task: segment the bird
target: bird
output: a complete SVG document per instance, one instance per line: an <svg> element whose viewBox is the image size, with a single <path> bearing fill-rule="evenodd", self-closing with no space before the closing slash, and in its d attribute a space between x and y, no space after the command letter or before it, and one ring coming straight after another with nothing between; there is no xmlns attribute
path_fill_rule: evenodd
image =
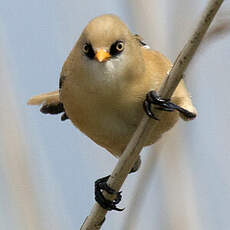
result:
<svg viewBox="0 0 230 230"><path fill-rule="evenodd" d="M55 91L34 96L28 100L28 105L41 105L41 112L47 114L57 114L62 113L61 120L70 119L73 125L95 142L106 149L113 155L119 159L136 129L141 119L145 113L152 118L158 120L157 126L151 132L150 136L145 142L145 146L155 143L164 133L172 128L180 117L186 121L194 119L197 115L197 111L193 104L190 96L182 79L172 96L170 100L159 97L157 91L168 74L172 66L171 62L161 53L150 48L139 35L131 33L129 29L121 20L118 16L111 14L105 14L92 19L87 25L64 63L60 76L59 89ZM120 193L113 191L106 183L108 176L95 181L95 197L97 202L104 208L108 210L122 210L115 206L120 201L121 197ZM117 193L117 198L113 201L108 201L103 196L101 190L105 190L112 194ZM152 107L163 110L160 119L155 116ZM140 166L141 160L139 158L130 172L136 172Z"/></svg>

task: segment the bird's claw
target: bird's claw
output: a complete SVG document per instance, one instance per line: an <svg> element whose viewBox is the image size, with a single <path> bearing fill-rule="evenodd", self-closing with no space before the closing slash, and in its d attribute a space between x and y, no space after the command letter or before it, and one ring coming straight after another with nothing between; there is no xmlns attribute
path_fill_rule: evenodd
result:
<svg viewBox="0 0 230 230"><path fill-rule="evenodd" d="M170 99L164 99L159 96L156 92L157 91L151 91L146 94L146 98L143 104L144 105L144 109L146 113L149 117L154 119L159 120L154 114L151 109L151 104L152 104L156 105L155 109L171 112L175 110L176 110L181 113L186 117L190 118L194 118L196 115L193 113L171 102Z"/></svg>
<svg viewBox="0 0 230 230"><path fill-rule="evenodd" d="M154 114L151 109L151 103L148 102L147 99L145 99L143 104L144 108L145 111L147 115L151 118L156 119L154 120L159 120Z"/></svg>
<svg viewBox="0 0 230 230"><path fill-rule="evenodd" d="M102 178L101 178L95 181L95 199L100 205L103 208L110 211L110 210L123 211L124 209L117 208L116 205L121 201L122 195L121 197L121 192L117 192L113 189L107 185L107 183L109 176L107 176ZM112 201L106 199L103 194L103 190L104 190L110 194L112 195L116 195L116 198Z"/></svg>

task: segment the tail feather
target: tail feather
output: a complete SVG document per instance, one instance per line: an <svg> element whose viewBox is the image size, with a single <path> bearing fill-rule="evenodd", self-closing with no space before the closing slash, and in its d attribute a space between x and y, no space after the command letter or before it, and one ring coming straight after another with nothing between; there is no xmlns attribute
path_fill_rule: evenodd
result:
<svg viewBox="0 0 230 230"><path fill-rule="evenodd" d="M27 104L30 105L34 105L51 104L56 104L60 103L59 95L59 91L58 90L56 91L51 92L38 95L32 97L28 100Z"/></svg>
<svg viewBox="0 0 230 230"><path fill-rule="evenodd" d="M27 104L30 105L41 105L40 111L45 114L58 114L63 113L61 117L62 122L63 121L67 119L68 119L68 117L66 113L63 105L59 97L59 90L55 91L38 95L32 97L28 100Z"/></svg>

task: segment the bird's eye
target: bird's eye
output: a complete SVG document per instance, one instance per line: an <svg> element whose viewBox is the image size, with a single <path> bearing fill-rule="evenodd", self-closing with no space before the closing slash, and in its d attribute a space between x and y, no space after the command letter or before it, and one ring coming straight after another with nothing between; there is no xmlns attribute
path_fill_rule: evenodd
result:
<svg viewBox="0 0 230 230"><path fill-rule="evenodd" d="M116 47L117 51L121 52L122 50L123 52L124 47L124 43L122 42L117 42Z"/></svg>
<svg viewBox="0 0 230 230"><path fill-rule="evenodd" d="M124 42L120 41L119 41L115 42L115 43L111 45L110 52L111 55L113 56L117 55L123 51L124 49Z"/></svg>
<svg viewBox="0 0 230 230"><path fill-rule="evenodd" d="M83 51L86 55L88 57L91 59L93 59L95 55L94 51L91 44L87 43L86 42L83 46L82 51L83 49Z"/></svg>
<svg viewBox="0 0 230 230"><path fill-rule="evenodd" d="M83 45L83 52L87 54L89 52L90 46L90 45L86 43L86 44Z"/></svg>

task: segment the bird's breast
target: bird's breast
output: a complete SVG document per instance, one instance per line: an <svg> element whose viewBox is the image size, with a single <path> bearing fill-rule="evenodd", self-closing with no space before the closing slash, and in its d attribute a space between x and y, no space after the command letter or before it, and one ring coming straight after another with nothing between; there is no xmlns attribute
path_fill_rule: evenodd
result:
<svg viewBox="0 0 230 230"><path fill-rule="evenodd" d="M98 90L91 90L85 89L71 81L66 80L61 91L61 99L64 105L65 110L68 116L75 126L79 128L84 133L98 144L106 148L115 155L120 155L135 129L140 119L141 113L138 114L139 110L137 107L143 108L137 103L125 106L122 96L118 92L114 95L111 93L112 89L105 92Z"/></svg>

